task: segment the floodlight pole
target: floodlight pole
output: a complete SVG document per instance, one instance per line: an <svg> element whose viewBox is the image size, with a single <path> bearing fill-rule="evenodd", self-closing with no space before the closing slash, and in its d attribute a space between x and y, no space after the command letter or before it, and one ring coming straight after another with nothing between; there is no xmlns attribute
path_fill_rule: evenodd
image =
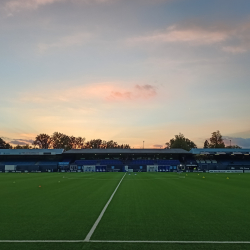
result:
<svg viewBox="0 0 250 250"><path fill-rule="evenodd" d="M144 148L144 140L143 142L143 150Z"/></svg>

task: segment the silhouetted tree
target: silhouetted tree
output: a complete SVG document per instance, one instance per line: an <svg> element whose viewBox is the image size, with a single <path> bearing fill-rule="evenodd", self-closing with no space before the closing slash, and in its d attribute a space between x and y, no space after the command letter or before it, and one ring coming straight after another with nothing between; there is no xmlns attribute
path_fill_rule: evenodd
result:
<svg viewBox="0 0 250 250"><path fill-rule="evenodd" d="M69 136L59 132L54 132L52 136L51 137L52 143L52 147L55 149L63 149L68 150L72 148L71 140Z"/></svg>
<svg viewBox="0 0 250 250"><path fill-rule="evenodd" d="M8 143L6 143L1 137L0 140L0 149L12 149L12 146Z"/></svg>
<svg viewBox="0 0 250 250"><path fill-rule="evenodd" d="M197 148L196 144L192 141L187 138L185 138L185 136L183 134L179 133L179 135L175 135L175 138L173 138L168 142L166 144L167 147L165 148L180 148L188 151L192 149L193 148Z"/></svg>
<svg viewBox="0 0 250 250"><path fill-rule="evenodd" d="M97 149L102 148L102 142L104 142L100 139L93 139L91 140L86 142L85 144L85 148L92 148Z"/></svg>
<svg viewBox="0 0 250 250"><path fill-rule="evenodd" d="M209 143L207 139L204 143L204 148L209 148Z"/></svg>
<svg viewBox="0 0 250 250"><path fill-rule="evenodd" d="M40 134L38 135L37 135L34 142L33 143L34 146L38 146L41 149L47 149L51 147L51 145L52 141L50 136L46 134Z"/></svg>
<svg viewBox="0 0 250 250"><path fill-rule="evenodd" d="M218 131L212 133L212 135L210 139L209 147L212 148L225 148L225 145L221 134L219 130L216 130Z"/></svg>
<svg viewBox="0 0 250 250"><path fill-rule="evenodd" d="M16 149L30 149L33 147L29 145L28 144L24 145L23 146L18 144L18 145L13 148Z"/></svg>

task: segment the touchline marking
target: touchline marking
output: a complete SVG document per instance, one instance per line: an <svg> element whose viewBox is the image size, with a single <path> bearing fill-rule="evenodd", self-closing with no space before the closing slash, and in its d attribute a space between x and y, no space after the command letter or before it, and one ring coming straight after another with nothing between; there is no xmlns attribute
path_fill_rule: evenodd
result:
<svg viewBox="0 0 250 250"><path fill-rule="evenodd" d="M78 243L85 242L85 240L0 240L0 243L68 243L66 242L73 243Z"/></svg>
<svg viewBox="0 0 250 250"><path fill-rule="evenodd" d="M135 241L123 240L125 241L119 240L88 240L84 239L86 240L0 240L0 243L83 243L87 242L92 243L136 243L161 244L250 244L250 241L142 241L144 240L140 241L133 240Z"/></svg>
<svg viewBox="0 0 250 250"><path fill-rule="evenodd" d="M99 243L97 242L104 243L140 243L162 243L175 244L173 243L182 244L250 244L250 241L142 241L133 241L123 240L125 241L119 240L90 240L87 242Z"/></svg>
<svg viewBox="0 0 250 250"><path fill-rule="evenodd" d="M116 192L118 188L126 174L127 173L125 173L117 186L110 198L104 207L102 211L96 221L87 235L85 239L85 241L89 241L96 228L105 212L108 206Z"/></svg>

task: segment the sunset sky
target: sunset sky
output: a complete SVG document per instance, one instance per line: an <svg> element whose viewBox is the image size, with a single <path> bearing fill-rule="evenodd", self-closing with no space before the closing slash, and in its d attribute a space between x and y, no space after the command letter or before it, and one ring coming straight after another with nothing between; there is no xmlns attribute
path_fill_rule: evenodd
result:
<svg viewBox="0 0 250 250"><path fill-rule="evenodd" d="M193 141L201 148L213 131L220 130L226 140L244 147L250 147L250 1L244 0L64 0L0 0L0 137L13 144L31 142L38 133L51 134L56 131L76 136L83 136L87 140L98 138L129 144L133 147L141 147L144 140L146 148L162 146L176 134L180 132Z"/></svg>

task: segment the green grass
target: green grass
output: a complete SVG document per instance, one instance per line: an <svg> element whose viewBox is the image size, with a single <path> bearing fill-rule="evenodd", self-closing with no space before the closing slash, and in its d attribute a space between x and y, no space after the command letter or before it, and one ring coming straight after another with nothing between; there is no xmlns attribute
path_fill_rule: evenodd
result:
<svg viewBox="0 0 250 250"><path fill-rule="evenodd" d="M140 173L136 174L126 175L93 235L91 240L119 240L206 241L249 241L250 229L250 175L244 174L208 174L198 173L181 174L186 178L181 178L175 173ZM0 240L83 240L91 228L122 177L124 173L54 173L14 174L0 174ZM250 245L237 244L146 244L116 243L0 243L0 249L112 249L198 249L250 249Z"/></svg>
<svg viewBox="0 0 250 250"><path fill-rule="evenodd" d="M60 240L64 239L71 240L84 239L94 223L97 217L102 210L124 173L109 174L109 173L88 174L84 173L68 173L62 174L54 173L14 174L0 174L0 217L0 240Z"/></svg>
<svg viewBox="0 0 250 250"><path fill-rule="evenodd" d="M189 244L148 244L126 243L127 244L121 243L0 243L0 249L3 250L36 250L79 250L139 250L197 250L249 250L249 244Z"/></svg>
<svg viewBox="0 0 250 250"><path fill-rule="evenodd" d="M178 178L177 173L139 173L141 174L127 176L123 181L93 236L92 239L115 240L151 240L186 241L190 240L197 241L245 241L249 240L250 230L250 175L244 175L230 174L229 179L223 174L187 174L189 175L182 174L187 178Z"/></svg>

